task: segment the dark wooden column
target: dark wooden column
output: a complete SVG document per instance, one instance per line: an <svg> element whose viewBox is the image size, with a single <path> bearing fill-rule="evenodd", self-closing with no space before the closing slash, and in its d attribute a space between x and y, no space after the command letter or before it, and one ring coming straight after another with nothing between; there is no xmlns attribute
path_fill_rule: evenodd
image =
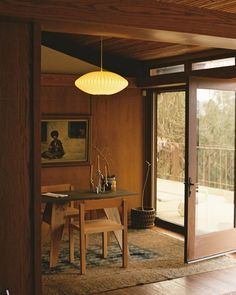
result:
<svg viewBox="0 0 236 295"><path fill-rule="evenodd" d="M40 40L35 38L37 34L33 25L28 23L8 22L0 21L0 128L1 132L0 157L0 221L0 288L8 289L10 294L25 295L41 295L40 284L40 246L39 183L39 169L38 150L36 138L39 138L39 118L40 110L38 106L39 100L37 91L39 80L38 74L40 69L39 64L40 57L39 53L40 47ZM33 48L36 42L38 47Z"/></svg>
<svg viewBox="0 0 236 295"><path fill-rule="evenodd" d="M156 142L156 128L155 123L154 112L155 104L154 93L152 89L147 90L143 91L144 101L145 116L144 125L144 159L150 163L151 165L148 177L144 194L144 205L148 207L154 207L154 203L155 187L154 181L156 181L155 165L155 155L154 142ZM144 177L144 181L146 175L147 169L147 165L145 162L143 165Z"/></svg>

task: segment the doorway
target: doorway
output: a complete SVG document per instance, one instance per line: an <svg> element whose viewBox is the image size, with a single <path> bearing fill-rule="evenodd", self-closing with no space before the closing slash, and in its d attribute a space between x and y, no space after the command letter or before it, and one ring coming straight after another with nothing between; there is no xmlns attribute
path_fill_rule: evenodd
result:
<svg viewBox="0 0 236 295"><path fill-rule="evenodd" d="M235 205L235 80L231 80L211 78L205 78L191 77L189 84L189 103L188 116L189 120L188 133L189 142L187 155L188 169L188 173L186 183L186 198L187 202L186 231L187 231L185 260L188 262L211 257L217 255L221 255L227 252L234 252L236 248Z"/></svg>
<svg viewBox="0 0 236 295"><path fill-rule="evenodd" d="M171 229L178 227L184 227L184 188L185 166L185 99L186 95L184 90L170 90L172 91L157 92L155 97L156 101L156 127L157 131L156 148L156 204L157 224L161 224L165 223Z"/></svg>
<svg viewBox="0 0 236 295"><path fill-rule="evenodd" d="M196 229L199 233L219 231L231 227L233 222L234 180L234 133L235 117L234 113L235 107L234 92L226 91L223 92L211 89L197 89L198 137L197 150L198 156L197 160L198 172L197 203L197 227ZM164 221L182 226L184 226L184 181L185 159L185 91L159 92L156 97L157 103L157 160L157 176L156 180L157 188L156 200L157 212L157 217ZM221 220L217 219L219 215L222 215Z"/></svg>
<svg viewBox="0 0 236 295"><path fill-rule="evenodd" d="M154 180L156 184L156 201L157 225L165 227L174 231L180 231L185 234L185 263L221 255L228 252L234 252L236 248L235 211L235 86L233 80L194 77L190 79L188 92L183 90L157 91L155 96L156 102L156 140L155 144L156 156L156 175Z"/></svg>

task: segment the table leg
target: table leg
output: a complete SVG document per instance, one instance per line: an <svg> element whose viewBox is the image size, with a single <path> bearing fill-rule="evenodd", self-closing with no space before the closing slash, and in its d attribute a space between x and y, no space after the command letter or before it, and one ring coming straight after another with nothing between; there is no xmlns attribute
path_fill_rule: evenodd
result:
<svg viewBox="0 0 236 295"><path fill-rule="evenodd" d="M47 240L48 235L49 237L50 229L50 225L47 223L43 221L42 220L41 229L41 242L42 246Z"/></svg>
<svg viewBox="0 0 236 295"><path fill-rule="evenodd" d="M59 253L59 249L60 243L62 239L62 236L64 228L66 212L66 207L67 209L68 204L62 204L64 205L58 204L54 204L52 205L51 224L51 240L50 253L50 257L49 266L52 267L56 266L58 258Z"/></svg>
<svg viewBox="0 0 236 295"><path fill-rule="evenodd" d="M48 235L49 237L50 231L51 218L52 210L52 204L47 203L44 208L44 210L42 218L41 231L41 242L42 246L47 240Z"/></svg>

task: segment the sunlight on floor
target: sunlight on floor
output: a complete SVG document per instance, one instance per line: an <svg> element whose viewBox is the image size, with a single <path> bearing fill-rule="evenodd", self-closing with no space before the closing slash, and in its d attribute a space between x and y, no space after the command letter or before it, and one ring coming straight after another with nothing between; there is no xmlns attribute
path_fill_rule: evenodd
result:
<svg viewBox="0 0 236 295"><path fill-rule="evenodd" d="M233 192L225 190L199 186L196 198L196 225L197 233L200 234L219 231L227 229L233 228L234 214L234 201ZM184 224L184 184L176 181L165 180L157 178L157 215L160 219L183 226Z"/></svg>

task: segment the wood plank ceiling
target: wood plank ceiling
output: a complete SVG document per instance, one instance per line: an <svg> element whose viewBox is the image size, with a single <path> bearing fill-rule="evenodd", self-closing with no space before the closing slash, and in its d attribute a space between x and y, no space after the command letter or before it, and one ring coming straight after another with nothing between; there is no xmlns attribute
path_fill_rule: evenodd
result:
<svg viewBox="0 0 236 295"><path fill-rule="evenodd" d="M210 48L190 45L189 46L178 44L167 43L147 41L130 39L112 38L108 37L103 37L103 45L104 53L111 53L117 56L121 56L140 61L148 60L153 59L158 59L164 57L183 54L193 52L205 50ZM87 48L91 48L96 51L100 51L100 39L98 36L78 35L72 34L54 33L54 38L62 39L66 42L73 44L73 48L74 47L79 49L80 47ZM49 38L50 33L45 33L43 39L46 43L46 38Z"/></svg>
<svg viewBox="0 0 236 295"><path fill-rule="evenodd" d="M236 13L236 1L234 0L165 0L166 3L173 3L182 5L191 6L199 8L203 8L208 9L222 11L232 13Z"/></svg>
<svg viewBox="0 0 236 295"><path fill-rule="evenodd" d="M198 52L206 51L212 49L209 47L205 47L194 45L189 45L148 41L140 40L109 37L103 37L104 68L129 76L137 76L141 63L153 60L160 60L175 56L187 55ZM50 32L43 32L42 37L42 44L46 46L93 64L99 66L100 64L100 38L96 36L81 35ZM174 3L176 4L214 10L226 11L227 12L236 13L236 0L213 0L165 0L164 2ZM163 0L157 0L157 2L163 2Z"/></svg>
<svg viewBox="0 0 236 295"><path fill-rule="evenodd" d="M135 77L139 76L140 70L144 61L157 60L170 57L184 55L197 52L201 52L210 49L209 47L204 47L198 46L177 44L157 42L139 40L108 37L103 37L103 67L108 70L111 70L126 76ZM80 35L49 32L42 32L42 45L46 46L97 66L100 66L100 50L101 42L100 37L96 36Z"/></svg>

